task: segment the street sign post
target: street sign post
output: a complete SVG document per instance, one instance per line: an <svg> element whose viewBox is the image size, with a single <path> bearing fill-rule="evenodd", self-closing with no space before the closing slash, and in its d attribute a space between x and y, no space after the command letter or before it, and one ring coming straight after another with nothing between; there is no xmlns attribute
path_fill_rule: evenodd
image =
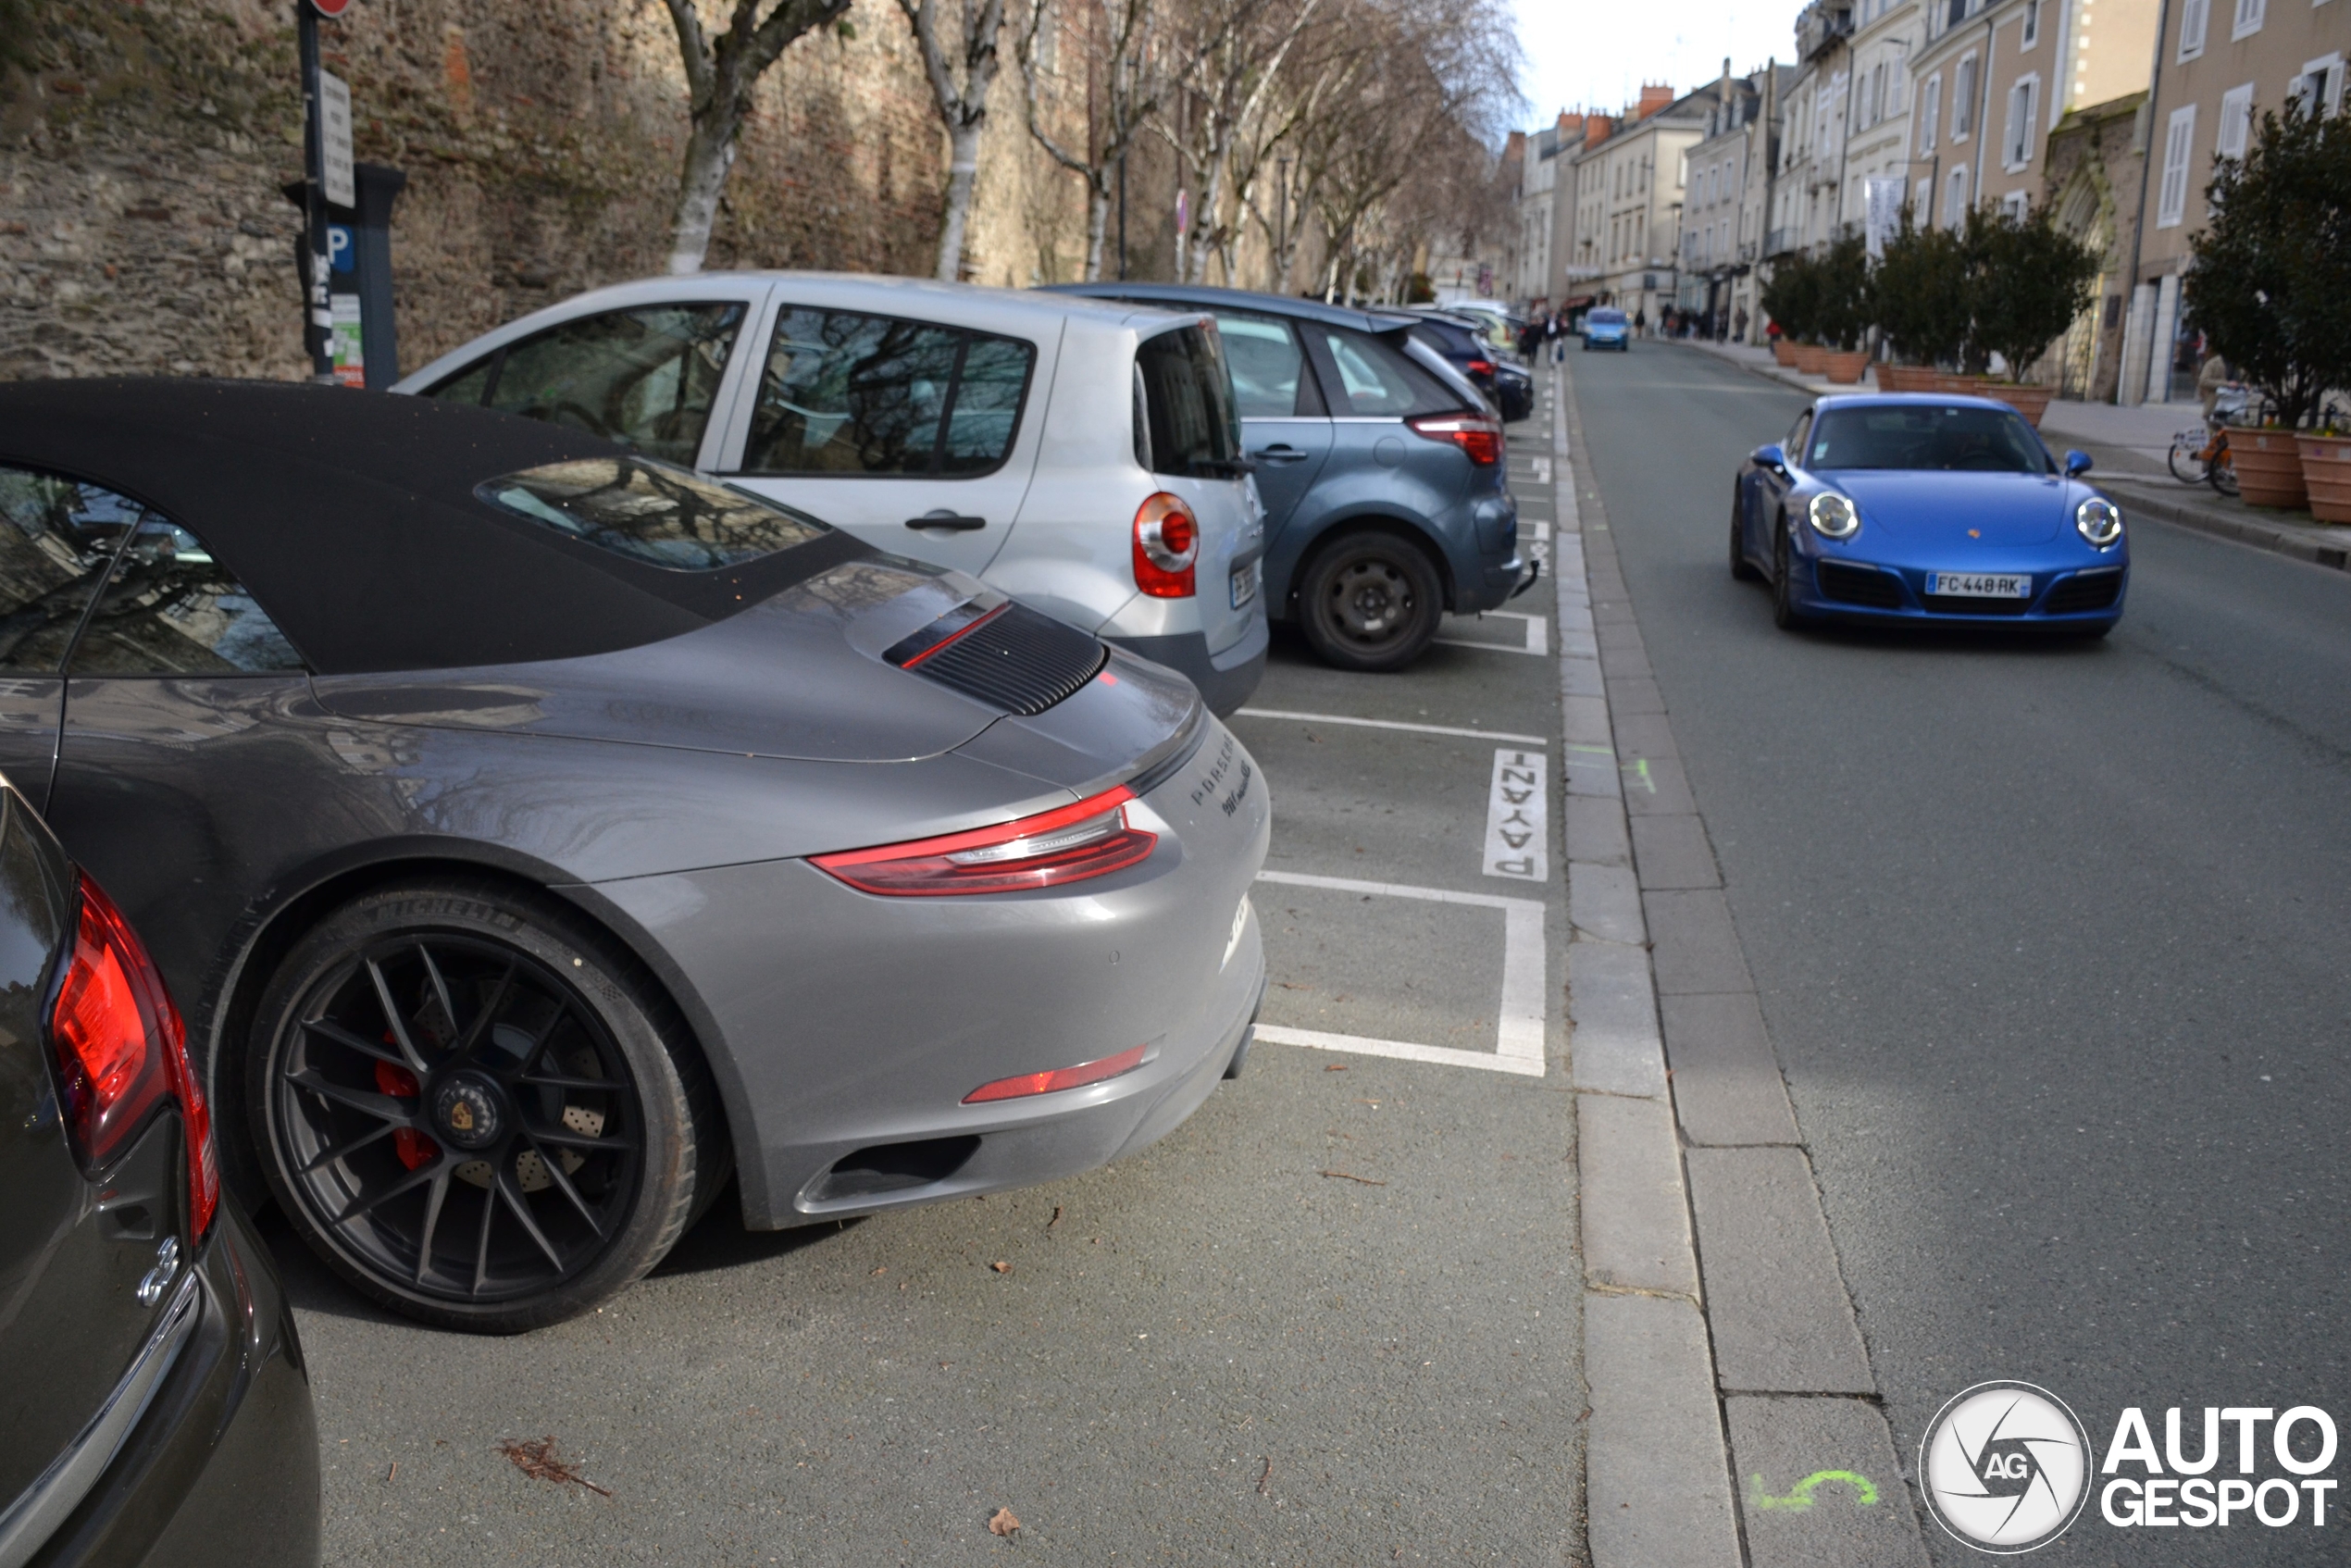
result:
<svg viewBox="0 0 2351 1568"><path fill-rule="evenodd" d="M326 201L332 205L348 209L356 205L354 173L351 96L348 85L338 77L321 70L317 79L322 155L321 186Z"/></svg>

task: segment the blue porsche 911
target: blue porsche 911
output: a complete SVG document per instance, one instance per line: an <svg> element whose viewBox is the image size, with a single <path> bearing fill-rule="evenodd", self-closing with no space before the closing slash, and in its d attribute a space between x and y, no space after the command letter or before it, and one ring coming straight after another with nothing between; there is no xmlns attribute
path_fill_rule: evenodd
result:
<svg viewBox="0 0 2351 1568"><path fill-rule="evenodd" d="M2120 619L2130 566L2121 511L2083 479L2092 462L2081 452L2068 452L2061 466L2012 407L1992 400L1923 395L1847 395L1822 398L1799 417L1784 443L1760 446L1742 466L1735 487L1729 554L1734 577L1770 579L1776 622L1786 628L1815 619L1972 625L2031 625L2101 637Z"/></svg>

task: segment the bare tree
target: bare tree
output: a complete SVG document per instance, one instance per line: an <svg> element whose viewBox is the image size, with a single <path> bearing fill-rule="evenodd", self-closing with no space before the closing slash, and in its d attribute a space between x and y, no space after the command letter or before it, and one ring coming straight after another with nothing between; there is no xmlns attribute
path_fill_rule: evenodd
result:
<svg viewBox="0 0 2351 1568"><path fill-rule="evenodd" d="M728 28L714 37L704 31L695 0L665 0L678 35L690 97L690 127L673 224L672 246L667 270L674 275L699 272L705 257L719 203L759 79L790 44L810 31L836 23L848 12L853 0L778 0L764 19L759 17L761 0L734 0Z"/></svg>
<svg viewBox="0 0 2351 1568"><path fill-rule="evenodd" d="M979 149L987 121L989 95L999 68L998 42L1004 18L1004 0L961 0L960 37L952 60L940 35L933 0L897 0L914 34L937 108L949 136L949 173L936 276L950 282L959 277L966 230L975 193Z"/></svg>
<svg viewBox="0 0 2351 1568"><path fill-rule="evenodd" d="M1052 0L1024 0L1028 9L1018 47L1027 126L1034 139L1058 165L1085 181L1088 198L1086 281L1101 279L1115 172L1157 106L1154 0L1076 0L1084 16L1083 56L1087 111L1086 139L1081 151L1065 146L1044 124L1040 102L1042 80L1051 69L1039 56L1044 30L1063 25L1051 14Z"/></svg>
<svg viewBox="0 0 2351 1568"><path fill-rule="evenodd" d="M1232 202L1231 180L1240 169L1254 173L1257 159L1245 156L1237 169L1236 154L1241 143L1263 119L1290 54L1322 4L1322 0L1194 0L1184 9L1170 44L1172 115L1163 106L1152 127L1173 150L1198 196L1188 229L1176 236L1176 268L1179 281L1204 282L1210 255L1225 256L1227 284L1232 281L1231 242L1239 230L1242 210L1226 218L1227 205L1245 209L1245 202Z"/></svg>

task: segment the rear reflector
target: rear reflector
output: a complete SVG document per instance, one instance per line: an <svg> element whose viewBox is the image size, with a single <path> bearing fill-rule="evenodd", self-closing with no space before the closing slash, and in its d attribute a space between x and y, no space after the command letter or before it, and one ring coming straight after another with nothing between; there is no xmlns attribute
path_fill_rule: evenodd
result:
<svg viewBox="0 0 2351 1568"><path fill-rule="evenodd" d="M1021 1098L1081 1087L1121 1076L1141 1065L1147 1047L1139 1045L1116 1055L1057 1070L1000 1079L978 1088L964 1098L965 1104Z"/></svg>
<svg viewBox="0 0 2351 1568"><path fill-rule="evenodd" d="M1499 422L1480 415L1457 414L1424 416L1407 420L1409 427L1426 439L1456 444L1479 467L1488 467L1500 461L1504 435Z"/></svg>
<svg viewBox="0 0 2351 1568"><path fill-rule="evenodd" d="M815 865L864 892L893 896L930 896L1043 890L1101 876L1138 863L1151 854L1157 835L1127 825L1125 805L1134 794L1123 785L1084 801L992 827L933 838L812 857Z"/></svg>

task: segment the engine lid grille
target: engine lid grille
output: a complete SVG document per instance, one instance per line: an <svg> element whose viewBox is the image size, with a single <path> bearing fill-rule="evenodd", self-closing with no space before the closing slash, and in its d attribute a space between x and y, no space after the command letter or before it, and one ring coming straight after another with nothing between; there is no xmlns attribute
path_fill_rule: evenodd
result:
<svg viewBox="0 0 2351 1568"><path fill-rule="evenodd" d="M1082 689L1107 664L1108 649L1095 637L1008 599L989 604L984 601L970 602L890 647L882 656L891 665L935 680L966 695L1026 717L1040 714Z"/></svg>

